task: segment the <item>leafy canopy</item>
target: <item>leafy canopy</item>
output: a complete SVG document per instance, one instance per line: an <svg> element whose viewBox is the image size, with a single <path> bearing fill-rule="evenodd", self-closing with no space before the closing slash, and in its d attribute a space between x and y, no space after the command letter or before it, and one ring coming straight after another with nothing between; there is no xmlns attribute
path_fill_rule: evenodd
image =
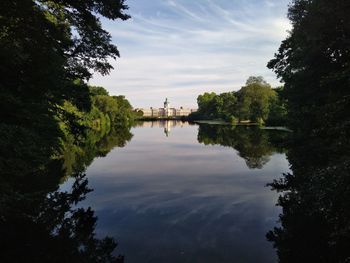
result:
<svg viewBox="0 0 350 263"><path fill-rule="evenodd" d="M247 121L263 123L267 121L274 124L282 124L285 116L285 110L284 105L279 97L279 94L260 76L257 77L253 76L246 81L246 85L236 92L228 92L217 95L214 92L210 93L205 93L197 97L198 108L198 112L191 114L190 118L195 119L223 119L230 122L243 121ZM273 116L273 121L269 119Z"/></svg>

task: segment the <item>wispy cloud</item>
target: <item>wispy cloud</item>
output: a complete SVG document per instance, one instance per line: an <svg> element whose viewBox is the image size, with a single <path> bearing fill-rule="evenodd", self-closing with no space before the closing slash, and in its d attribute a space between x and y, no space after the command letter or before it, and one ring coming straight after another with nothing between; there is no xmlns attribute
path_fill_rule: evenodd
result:
<svg viewBox="0 0 350 263"><path fill-rule="evenodd" d="M121 53L121 59L112 62L116 69L108 76L102 77L96 74L90 83L104 86L113 94L124 94L136 107L160 106L165 97L169 97L172 103L178 106L195 106L197 94L207 91L221 92L239 89L249 75L261 75L274 85L279 85L273 73L266 68L266 64L273 56L279 45L280 41L284 39L290 26L286 17L288 0L256 0L196 0L192 1L182 0L129 0L130 12L133 18L125 22L112 22L103 20L103 24L111 34Z"/></svg>

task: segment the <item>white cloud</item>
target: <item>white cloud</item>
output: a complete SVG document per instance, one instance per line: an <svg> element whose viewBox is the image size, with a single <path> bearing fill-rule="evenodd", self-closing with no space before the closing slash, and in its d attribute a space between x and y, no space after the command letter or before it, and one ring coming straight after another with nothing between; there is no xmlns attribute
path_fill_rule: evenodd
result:
<svg viewBox="0 0 350 263"><path fill-rule="evenodd" d="M142 0L134 0L131 4L130 12L133 17L131 21L114 23L104 21L105 27L112 35L121 53L122 57L112 64L116 66L109 76L103 77L96 74L90 83L104 86L113 94L125 94L135 107L144 107L160 105L165 97L169 97L173 105L196 106L196 96L205 91L220 92L239 89L244 84L247 77L251 75L261 75L274 85L278 83L272 72L266 68L267 61L272 58L279 45L280 41L284 39L290 26L285 16L287 9L287 3L267 1L258 5L256 0L243 1L238 0L234 6L231 1L218 1L202 0L192 1L170 0L165 2L158 0L152 1L152 6L147 8Z"/></svg>

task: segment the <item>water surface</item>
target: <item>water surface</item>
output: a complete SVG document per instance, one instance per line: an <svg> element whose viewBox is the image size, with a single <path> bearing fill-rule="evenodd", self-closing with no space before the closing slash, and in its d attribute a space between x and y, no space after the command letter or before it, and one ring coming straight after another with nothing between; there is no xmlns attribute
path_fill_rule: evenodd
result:
<svg viewBox="0 0 350 263"><path fill-rule="evenodd" d="M265 131L256 128L232 127L228 126L192 125L180 122L146 122L132 129L133 139L123 148L115 148L104 157L95 159L87 170L90 188L94 190L83 203L83 206L91 206L99 217L96 232L98 236L110 235L120 243L116 252L125 255L127 263L146 262L158 263L165 262L276 262L277 258L271 244L266 239L265 234L275 226L280 210L275 206L278 195L265 185L288 170L288 163L284 151L279 145L281 132Z"/></svg>

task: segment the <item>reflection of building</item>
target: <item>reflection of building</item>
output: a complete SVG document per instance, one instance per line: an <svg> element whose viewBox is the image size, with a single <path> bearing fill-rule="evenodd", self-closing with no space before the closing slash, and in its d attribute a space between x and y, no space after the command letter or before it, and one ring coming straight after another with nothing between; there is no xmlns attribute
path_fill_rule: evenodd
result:
<svg viewBox="0 0 350 263"><path fill-rule="evenodd" d="M188 122L184 122L180 120L164 120L159 122L159 127L164 127L164 132L167 137L168 137L170 133L172 128L179 127L184 127L184 125L188 125Z"/></svg>
<svg viewBox="0 0 350 263"><path fill-rule="evenodd" d="M166 135L168 137L170 133L171 129L171 125L170 121L167 121L165 124L164 128L164 132Z"/></svg>
<svg viewBox="0 0 350 263"><path fill-rule="evenodd" d="M151 107L148 109L135 109L142 111L144 117L157 117L155 118L162 117L176 117L187 116L191 113L196 111L196 109L185 108L181 107L177 109L175 108L170 108L170 104L167 98L164 103L164 107L162 108L155 108Z"/></svg>
<svg viewBox="0 0 350 263"><path fill-rule="evenodd" d="M181 127L181 129L184 125L188 125L188 123L187 122L183 122L179 120L164 120L166 121L162 121L158 122L158 126L160 127L164 127L164 132L167 137L170 135L171 129L177 127Z"/></svg>
<svg viewBox="0 0 350 263"><path fill-rule="evenodd" d="M160 120L149 121L139 122L135 124L140 127L155 128L162 128L166 136L169 137L171 131L175 128L182 128L190 125L189 123L181 120L171 119L173 120L166 120L158 119Z"/></svg>

